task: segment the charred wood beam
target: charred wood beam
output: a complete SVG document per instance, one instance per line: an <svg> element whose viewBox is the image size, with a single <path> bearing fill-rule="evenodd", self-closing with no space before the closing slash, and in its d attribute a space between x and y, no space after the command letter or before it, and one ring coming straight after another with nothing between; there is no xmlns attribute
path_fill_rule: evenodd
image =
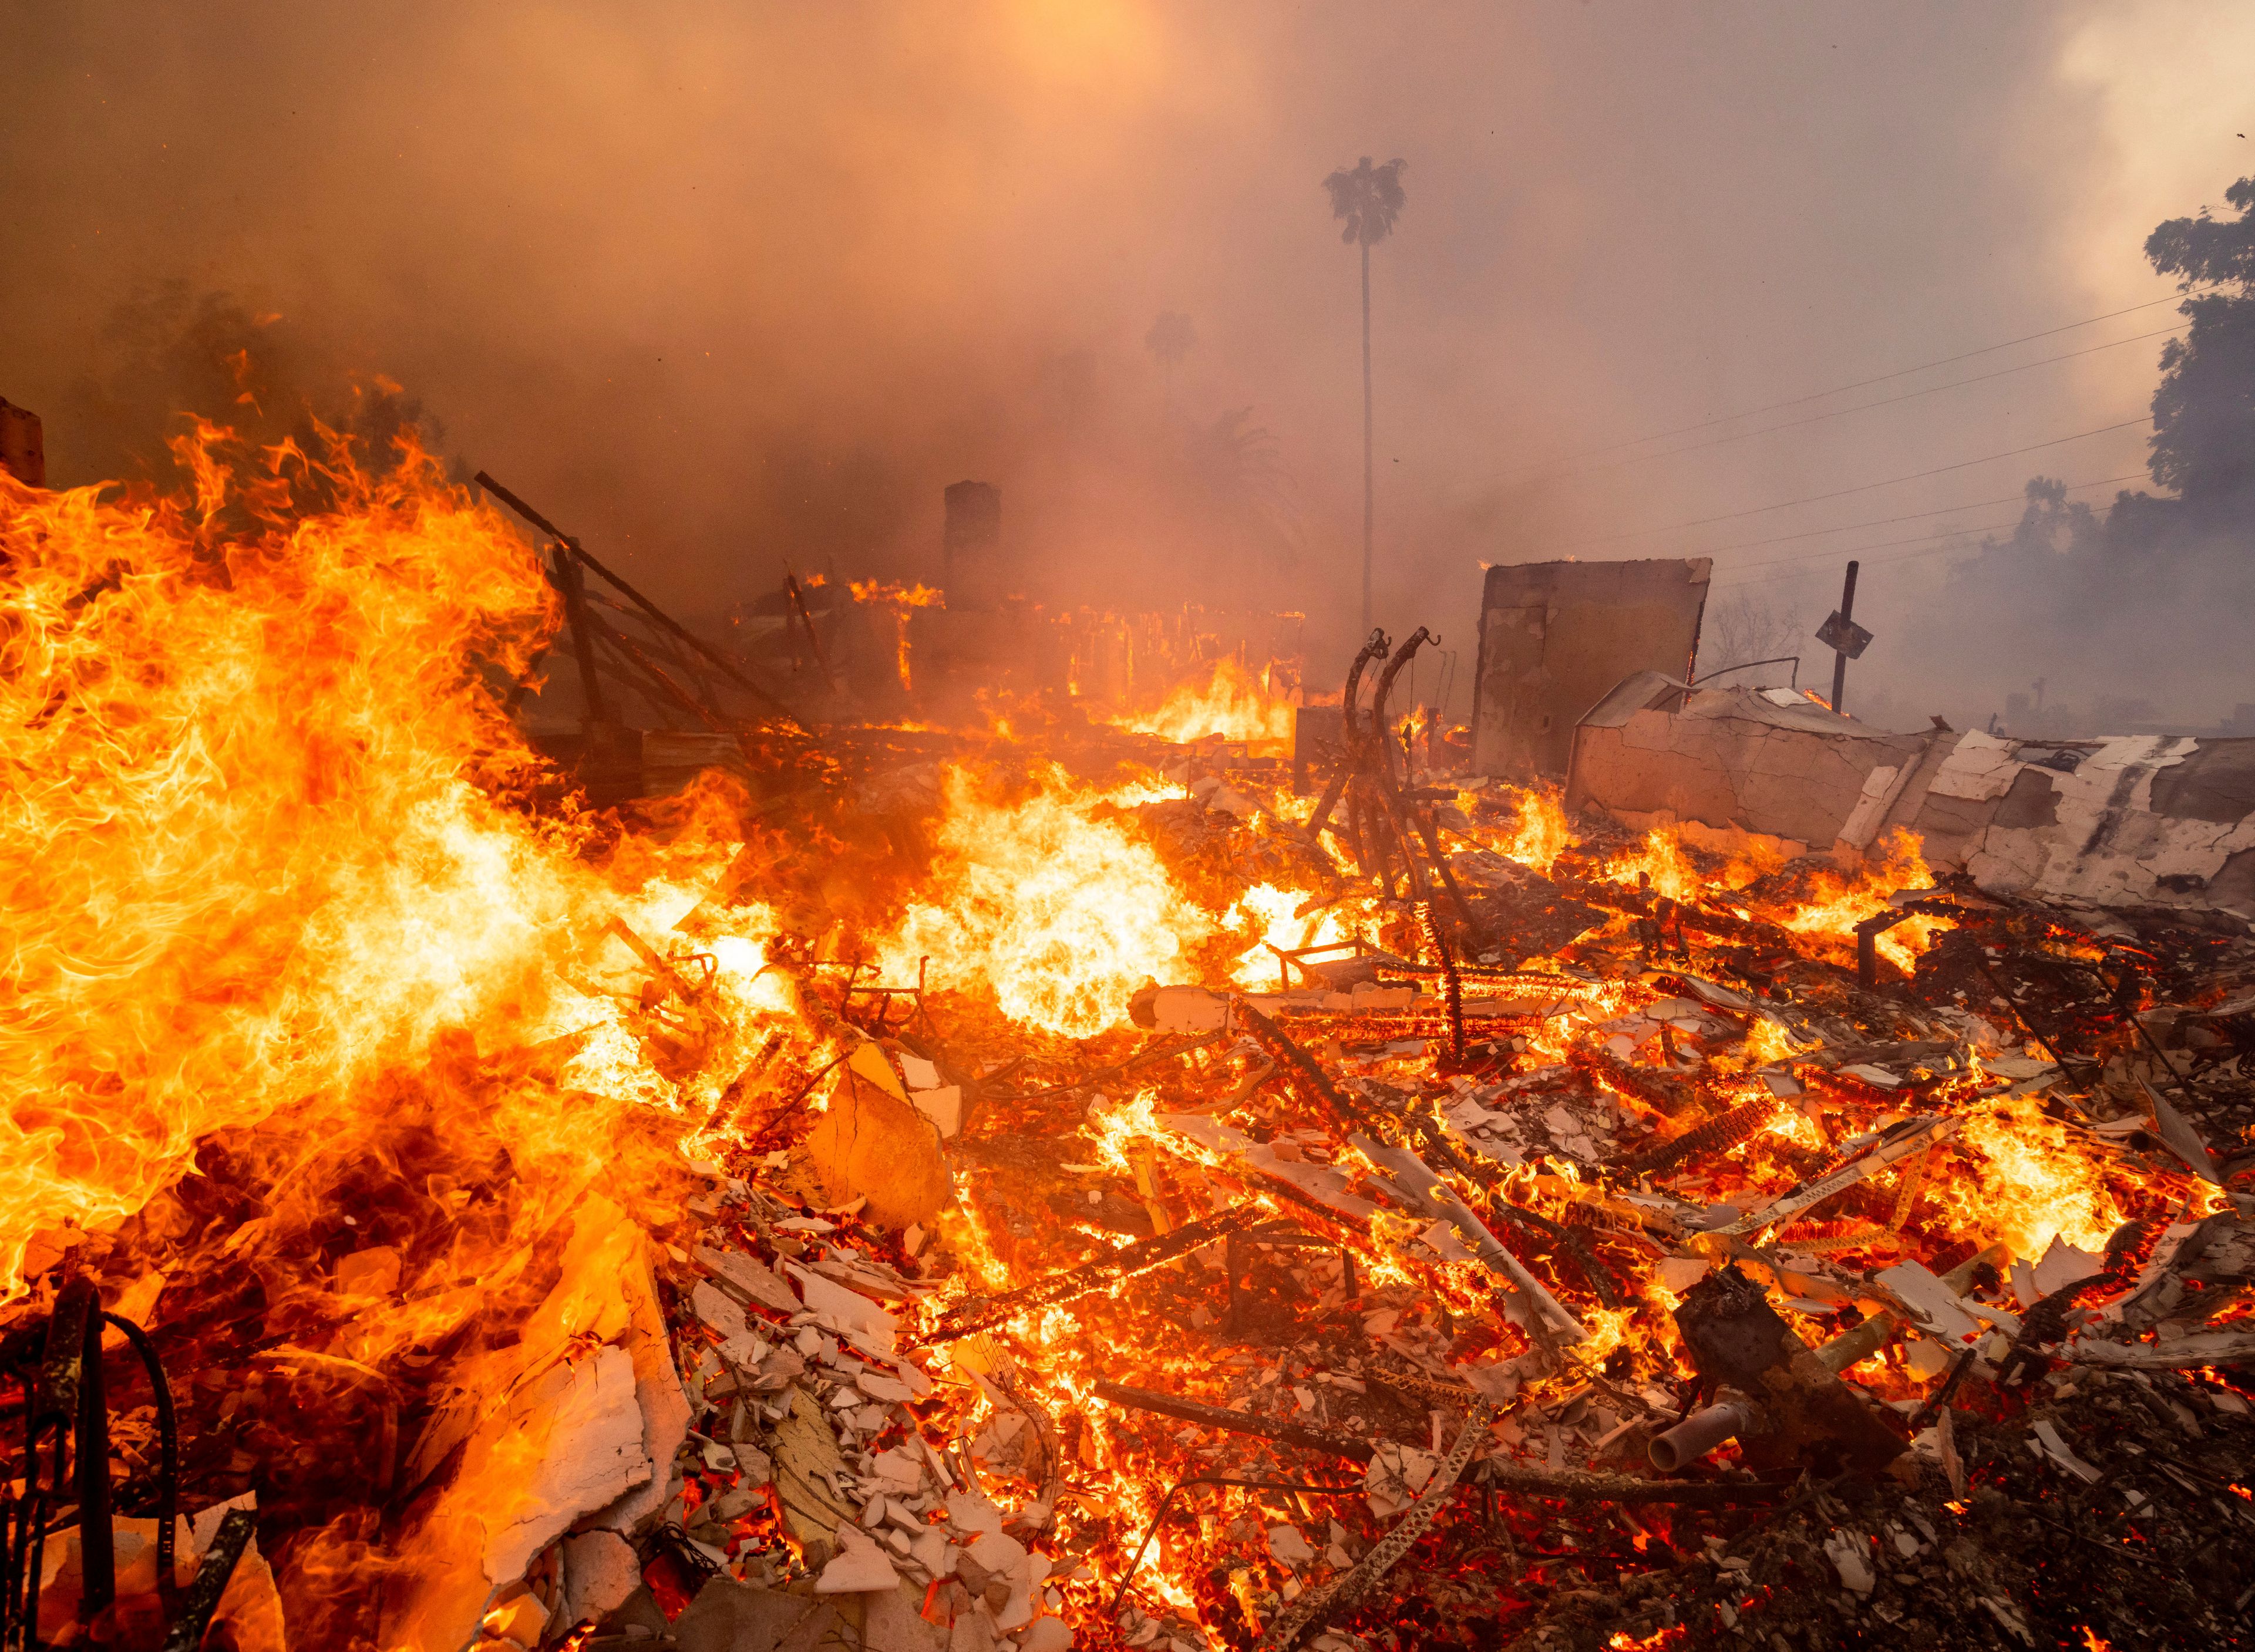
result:
<svg viewBox="0 0 2255 1652"><path fill-rule="evenodd" d="M174 1620L164 1643L164 1652L194 1652L203 1645L205 1636L240 1561L256 1533L256 1519L248 1510L231 1509L221 1521L214 1539L190 1586L179 1616Z"/></svg>
<svg viewBox="0 0 2255 1652"><path fill-rule="evenodd" d="M1328 1111L1342 1128L1368 1129L1373 1122L1274 1020L1240 997L1233 1001L1237 1021L1307 1101Z"/></svg>
<svg viewBox="0 0 2255 1652"><path fill-rule="evenodd" d="M1601 1047L1578 1041L1568 1052L1568 1065L1585 1076L1672 1119L1691 1104L1693 1099L1681 1078L1630 1066Z"/></svg>
<svg viewBox="0 0 2255 1652"><path fill-rule="evenodd" d="M950 1342L1001 1324L1021 1313L1068 1301L1156 1267L1240 1230L1272 1219L1272 1213L1259 1204L1249 1202L1147 1240L1135 1242L1105 1257L1001 1295L967 1298L944 1314L923 1340L928 1347Z"/></svg>
<svg viewBox="0 0 2255 1652"><path fill-rule="evenodd" d="M1430 1377L1366 1365L1361 1374L1362 1378L1408 1396L1470 1406L1480 1403L1485 1396L1468 1384L1447 1382Z"/></svg>
<svg viewBox="0 0 2255 1652"><path fill-rule="evenodd" d="M580 571L568 557L566 546L560 540L553 549L550 578L562 598L573 639L574 653L589 721L599 725L610 720L603 696L594 646L594 635Z"/></svg>
<svg viewBox="0 0 2255 1652"><path fill-rule="evenodd" d="M1441 932L1430 901L1418 911L1421 925L1444 981L1452 1060L1460 1064L1465 1058L1465 1044L1462 984L1452 953Z"/></svg>
<svg viewBox="0 0 2255 1652"><path fill-rule="evenodd" d="M1200 1486L1275 1491L1298 1495L1338 1495L1358 1497L1366 1494L1366 1487L1360 1480L1344 1485L1259 1480L1232 1476L1199 1475L1177 1481L1162 1498L1156 1512L1146 1527L1142 1540L1124 1570L1106 1609L1106 1616L1117 1619L1119 1608L1152 1540L1177 1498L1188 1490Z"/></svg>
<svg viewBox="0 0 2255 1652"><path fill-rule="evenodd" d="M676 682L668 673L629 638L599 617L590 614L587 620L593 634L623 657L652 682L664 698L718 734L735 734L738 730L725 715Z"/></svg>
<svg viewBox="0 0 2255 1652"><path fill-rule="evenodd" d="M1628 1475L1531 1468L1491 1457L1481 1472L1484 1480L1497 1488L1539 1498L1572 1502L1672 1503L1690 1506L1716 1506L1772 1502L1781 1494L1781 1487L1760 1481L1660 1481Z"/></svg>
<svg viewBox="0 0 2255 1652"><path fill-rule="evenodd" d="M1468 931L1477 932L1479 926L1449 864L1432 820L1426 809L1414 804L1406 805L1442 885L1446 891Z"/></svg>
<svg viewBox="0 0 2255 1652"><path fill-rule="evenodd" d="M1776 1098L1753 1100L1718 1115L1669 1140L1652 1145L1626 1160L1623 1167L1634 1173L1654 1173L1720 1154L1753 1138L1778 1116L1781 1108Z"/></svg>
<svg viewBox="0 0 2255 1652"><path fill-rule="evenodd" d="M833 690L837 687L837 681L801 587L793 574L786 573L785 590L790 606L802 626L816 662L825 679Z"/></svg>
<svg viewBox="0 0 2255 1652"><path fill-rule="evenodd" d="M1396 1523L1353 1568L1327 1587L1305 1592L1272 1621L1260 1645L1263 1651L1291 1652L1319 1634L1338 1614L1351 1611L1429 1530L1439 1509L1453 1493L1473 1449L1486 1436L1497 1410L1493 1404L1483 1404L1468 1417L1450 1452L1436 1470L1427 1488Z"/></svg>
<svg viewBox="0 0 2255 1652"><path fill-rule="evenodd" d="M1245 1434L1366 1463L1374 1456L1374 1447L1370 1442L1343 1434L1197 1402L1159 1392L1100 1381L1093 1390L1099 1397L1111 1404L1225 1432Z"/></svg>

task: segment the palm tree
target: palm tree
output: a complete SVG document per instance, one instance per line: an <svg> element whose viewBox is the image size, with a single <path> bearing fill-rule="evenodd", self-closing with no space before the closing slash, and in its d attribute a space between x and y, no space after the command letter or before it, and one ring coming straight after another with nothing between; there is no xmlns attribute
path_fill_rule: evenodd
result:
<svg viewBox="0 0 2255 1652"><path fill-rule="evenodd" d="M1163 371L1167 405L1171 410L1173 370L1197 343L1197 336L1191 318L1182 312L1163 312L1157 315L1143 342Z"/></svg>
<svg viewBox="0 0 2255 1652"><path fill-rule="evenodd" d="M1361 630L1366 634L1372 625L1372 566L1374 516L1373 498L1369 277L1371 246L1388 235L1407 200L1399 177L1407 163L1400 158L1376 167L1366 155L1352 171L1338 169L1324 180L1335 218L1344 220L1343 241L1361 247L1362 329L1365 429L1365 538L1363 563Z"/></svg>

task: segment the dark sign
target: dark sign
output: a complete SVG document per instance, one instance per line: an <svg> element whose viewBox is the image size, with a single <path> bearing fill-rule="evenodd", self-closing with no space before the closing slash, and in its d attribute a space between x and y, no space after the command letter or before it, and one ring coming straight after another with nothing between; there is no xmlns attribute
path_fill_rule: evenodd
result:
<svg viewBox="0 0 2255 1652"><path fill-rule="evenodd" d="M1849 659L1858 659L1872 639L1873 634L1835 610L1815 633L1817 640Z"/></svg>

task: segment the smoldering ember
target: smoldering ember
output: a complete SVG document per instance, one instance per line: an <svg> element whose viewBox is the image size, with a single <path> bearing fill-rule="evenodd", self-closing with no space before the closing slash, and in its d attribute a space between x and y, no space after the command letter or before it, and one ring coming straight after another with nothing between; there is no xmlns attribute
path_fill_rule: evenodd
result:
<svg viewBox="0 0 2255 1652"><path fill-rule="evenodd" d="M372 455L338 435L258 452L208 424L181 447L193 492L46 490L21 454L1 485L10 941L4 1362L24 1415L8 1438L4 1606L12 1645L1060 1651L1066 1648L2223 1646L2244 1633L2255 1541L2248 1057L2255 1035L2250 740L1886 733L1798 691L1696 676L1705 562L1521 565L1488 577L1473 721L1451 729L1406 702L1425 629L1303 661L1292 614L1051 612L995 594L998 494L949 490L947 590L790 581L726 640L699 635L499 480L454 484L411 441Z"/></svg>

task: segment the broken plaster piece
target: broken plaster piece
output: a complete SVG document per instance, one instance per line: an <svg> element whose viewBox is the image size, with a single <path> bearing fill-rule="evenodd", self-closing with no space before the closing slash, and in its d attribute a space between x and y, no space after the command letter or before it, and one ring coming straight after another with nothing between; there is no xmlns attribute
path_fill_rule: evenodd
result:
<svg viewBox="0 0 2255 1652"><path fill-rule="evenodd" d="M854 1525L841 1525L835 1535L840 1552L826 1564L815 1584L817 1594L865 1593L893 1590L901 1580L891 1562L874 1539Z"/></svg>
<svg viewBox="0 0 2255 1652"><path fill-rule="evenodd" d="M2001 797L2009 790L2022 765L2014 758L2015 742L1970 730L1961 736L1928 787L1928 792L1971 801L1986 801Z"/></svg>
<svg viewBox="0 0 2255 1652"><path fill-rule="evenodd" d="M1823 1547L1844 1587L1858 1594L1871 1594L1878 1579L1869 1557L1870 1542L1858 1532L1838 1530L1826 1538Z"/></svg>
<svg viewBox="0 0 2255 1652"><path fill-rule="evenodd" d="M1877 1273L1875 1282L1891 1291L1922 1330L1947 1342L1950 1347L1962 1349L1978 1338L1982 1326L1949 1285L1917 1262L1906 1262Z"/></svg>
<svg viewBox="0 0 2255 1652"><path fill-rule="evenodd" d="M791 1262L784 1265L798 1284L806 1306L824 1326L890 1356L895 1348L897 1323L893 1316L867 1298L818 1273Z"/></svg>
<svg viewBox="0 0 2255 1652"><path fill-rule="evenodd" d="M837 1076L825 1110L804 1144L807 1158L831 1198L842 1204L866 1196L869 1218L894 1230L931 1222L952 1193L936 1124L911 1103L875 1043L866 1043ZM864 1069L881 1069L884 1082Z"/></svg>
<svg viewBox="0 0 2255 1652"><path fill-rule="evenodd" d="M569 1625L600 1620L622 1606L641 1584L639 1562L633 1548L617 1533L603 1529L567 1536L561 1545L565 1581L562 1620Z"/></svg>
<svg viewBox="0 0 2255 1652"><path fill-rule="evenodd" d="M784 1282L762 1263L741 1253L723 1251L701 1244L692 1253L698 1264L736 1287L753 1301L786 1315L798 1312L800 1302Z"/></svg>

